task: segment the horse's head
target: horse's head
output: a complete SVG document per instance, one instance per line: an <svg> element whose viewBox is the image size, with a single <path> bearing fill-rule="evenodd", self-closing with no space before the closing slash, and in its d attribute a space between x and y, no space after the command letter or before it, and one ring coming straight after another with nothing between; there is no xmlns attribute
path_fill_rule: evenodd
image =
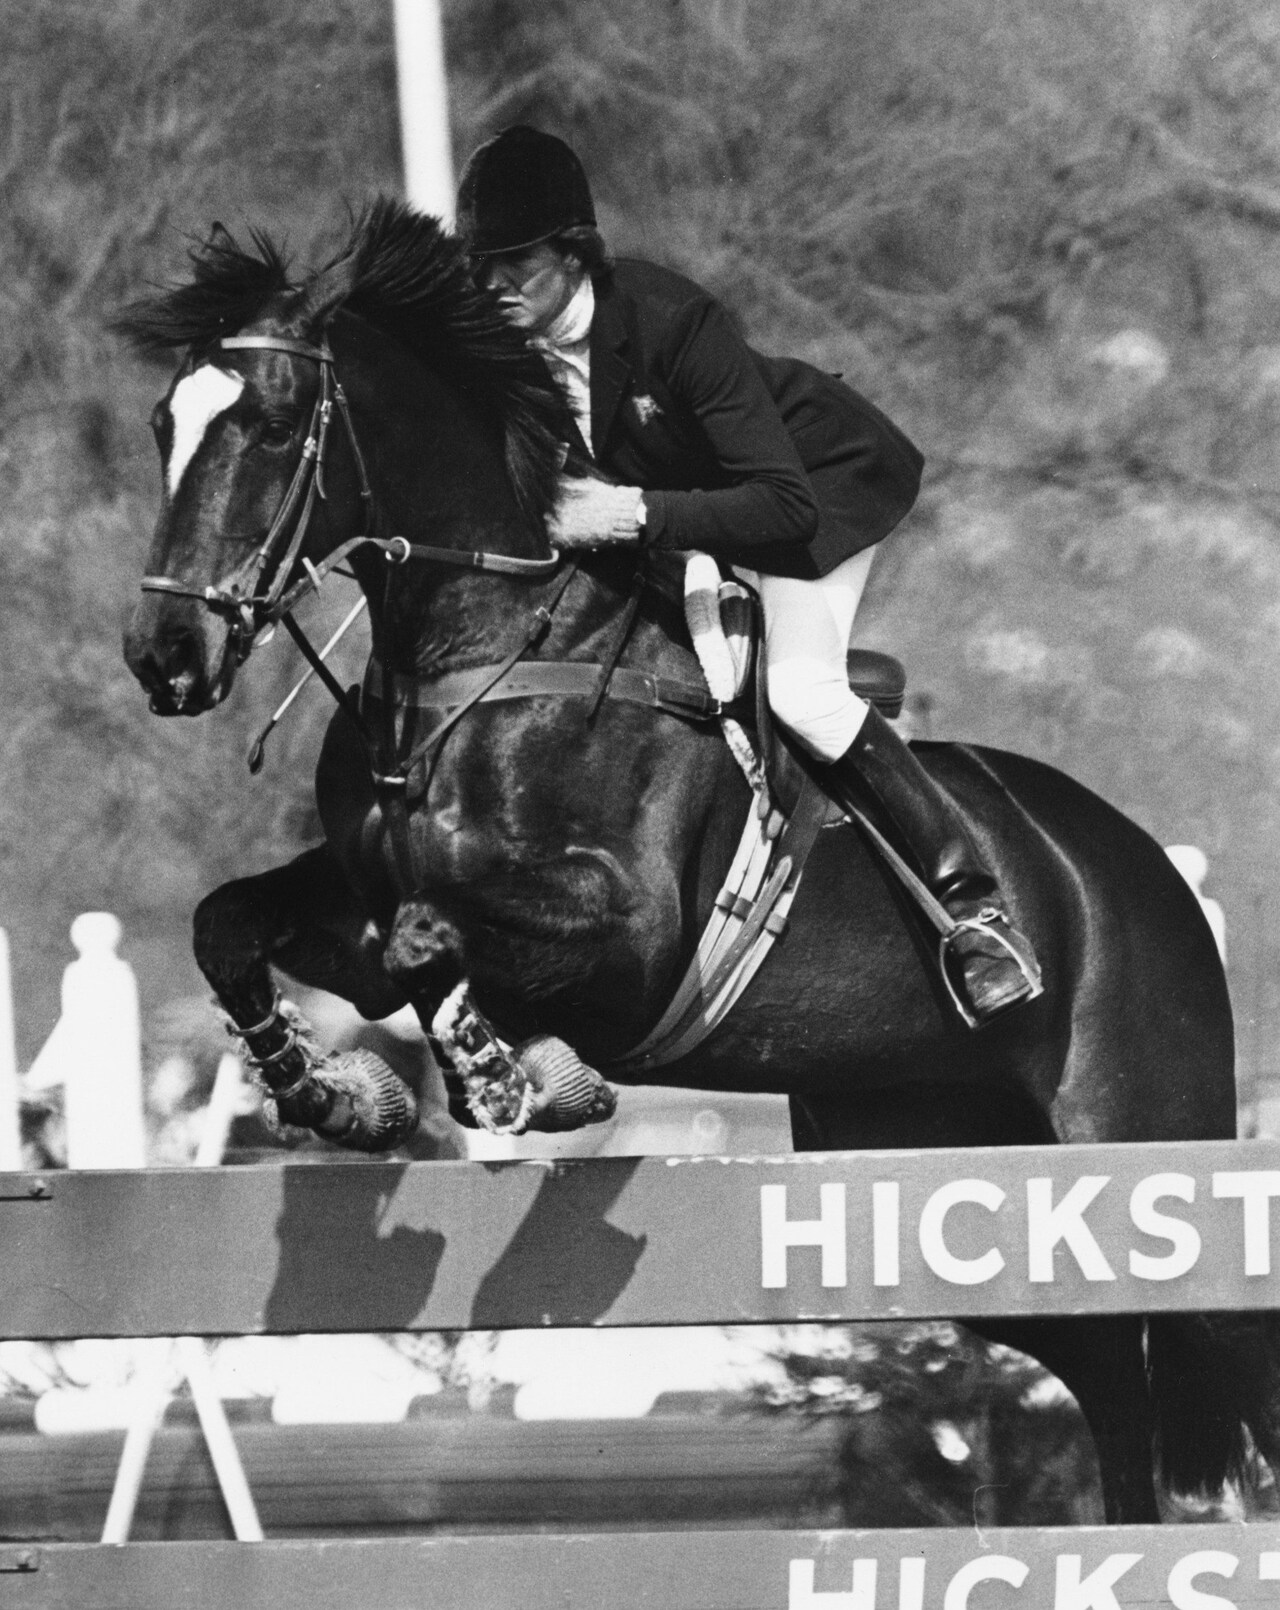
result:
<svg viewBox="0 0 1280 1610"><path fill-rule="evenodd" d="M125 636L125 658L159 714L198 714L221 703L259 634L281 617L307 565L361 529L373 502L329 343L332 320L345 303L354 315L333 328L370 330L366 344L421 349L411 361L449 375L477 418L490 417L497 445L496 473L516 519L546 552L541 519L553 495L564 404L521 336L506 325L491 298L472 284L460 248L431 221L385 201L359 219L347 248L326 268L295 285L279 252L260 234L248 252L219 226L195 254L193 280L132 306L117 323L144 348L185 348L184 362L151 416L162 469L162 502L139 603ZM359 355L348 337L342 368L359 369ZM365 419L375 456L384 421ZM426 429L415 444L414 460L428 459ZM453 479L466 478L460 459L453 460Z"/></svg>
<svg viewBox="0 0 1280 1610"><path fill-rule="evenodd" d="M245 252L218 226L195 258L196 276L190 284L130 311L121 324L145 344L187 346L186 358L150 417L161 460L162 503L150 552L143 597L125 635L125 657L160 714L198 714L224 699L239 664L268 620L267 605L297 551L309 513L303 483L311 467L323 365L311 336L315 313L288 280L285 261L263 240L258 255Z"/></svg>

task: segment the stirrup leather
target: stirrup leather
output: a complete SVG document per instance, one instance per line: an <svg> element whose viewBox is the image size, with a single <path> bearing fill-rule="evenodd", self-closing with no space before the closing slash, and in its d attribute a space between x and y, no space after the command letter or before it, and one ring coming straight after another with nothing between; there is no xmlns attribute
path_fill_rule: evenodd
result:
<svg viewBox="0 0 1280 1610"><path fill-rule="evenodd" d="M942 978L958 1012L968 1027L976 1030L984 1025L984 1021L976 1016L953 984L949 964L951 960L951 947L959 934L966 932L979 933L997 942L1013 960L1029 988L1029 993L1010 1003L1010 1007L1032 1001L1045 993L1040 966L1025 957L1001 929L1011 927L1007 914L995 906L987 906L971 917L953 921L939 937L939 961Z"/></svg>

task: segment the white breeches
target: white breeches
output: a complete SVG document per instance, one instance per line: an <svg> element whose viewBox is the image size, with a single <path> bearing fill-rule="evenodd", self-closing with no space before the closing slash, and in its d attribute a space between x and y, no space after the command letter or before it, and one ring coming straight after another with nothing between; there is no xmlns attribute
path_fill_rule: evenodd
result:
<svg viewBox="0 0 1280 1610"><path fill-rule="evenodd" d="M875 552L874 546L851 557L821 579L807 580L740 572L759 592L763 608L769 704L775 716L820 761L834 761L848 749L862 725L868 706L849 688L846 659L853 623Z"/></svg>

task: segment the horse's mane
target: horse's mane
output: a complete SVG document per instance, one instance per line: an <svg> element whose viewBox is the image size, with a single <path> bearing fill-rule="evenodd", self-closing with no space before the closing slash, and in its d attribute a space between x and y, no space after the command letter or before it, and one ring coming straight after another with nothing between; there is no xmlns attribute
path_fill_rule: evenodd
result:
<svg viewBox="0 0 1280 1610"><path fill-rule="evenodd" d="M250 229L250 246L243 246L219 223L190 253L192 277L127 304L112 325L143 351L202 350L267 314L305 319L312 308L345 309L402 343L470 400L501 434L511 485L524 515L540 525L553 505L564 446L572 435L568 405L537 350L503 315L494 294L475 285L461 243L431 217L416 213L396 199L381 195L354 219L348 241L328 263L295 279L285 250L260 229Z"/></svg>

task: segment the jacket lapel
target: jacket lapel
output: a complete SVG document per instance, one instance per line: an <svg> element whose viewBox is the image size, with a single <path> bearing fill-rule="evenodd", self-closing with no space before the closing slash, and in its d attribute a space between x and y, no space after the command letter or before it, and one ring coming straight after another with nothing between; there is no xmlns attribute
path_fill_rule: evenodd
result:
<svg viewBox="0 0 1280 1610"><path fill-rule="evenodd" d="M590 379L592 446L595 457L600 459L621 400L631 379L630 346L629 332L620 297L610 281L596 284L596 305L590 333Z"/></svg>

